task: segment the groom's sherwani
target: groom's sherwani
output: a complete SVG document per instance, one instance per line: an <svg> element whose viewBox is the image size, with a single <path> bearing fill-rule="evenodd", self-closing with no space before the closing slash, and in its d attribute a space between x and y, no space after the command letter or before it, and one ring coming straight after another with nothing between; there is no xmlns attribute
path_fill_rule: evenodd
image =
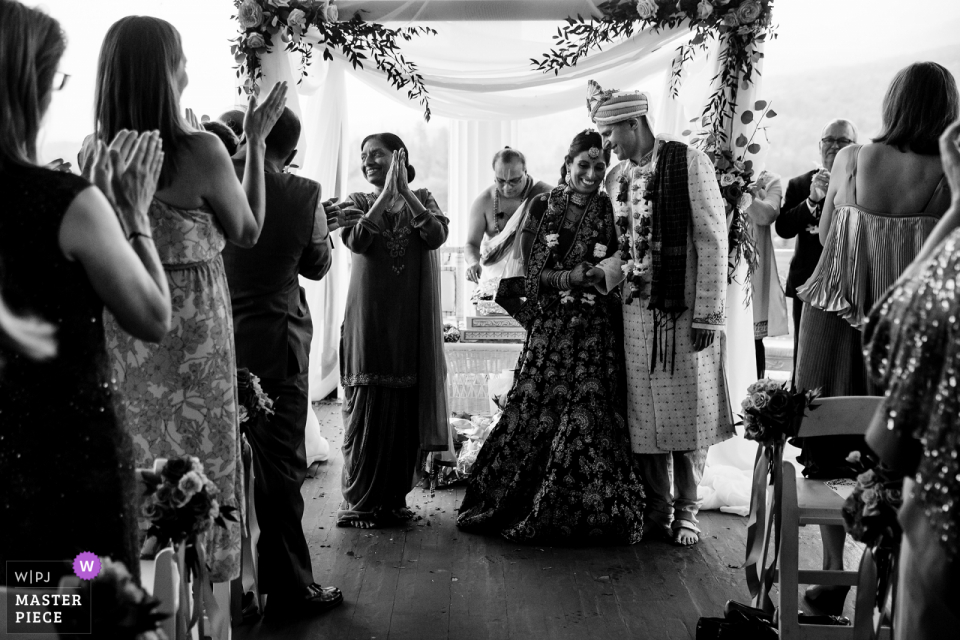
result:
<svg viewBox="0 0 960 640"><path fill-rule="evenodd" d="M677 318L675 332L669 327L655 331L654 311L648 309L649 299L637 299L623 307L628 402L627 413L632 449L635 453L650 454L703 449L734 436L734 431L723 366L724 350L725 305L727 286L727 232L724 206L712 163L704 153L687 146L687 190L692 210L688 226L684 291L685 310ZM607 186L618 216L627 215L635 245L647 180L652 178L664 141L659 137L650 163L641 167L629 161L624 161L615 166L607 176ZM693 329L708 329L718 332L713 343L701 352L694 351ZM609 287L624 278L617 258L603 264ZM624 174L629 180L629 195L626 204L616 200Z"/></svg>

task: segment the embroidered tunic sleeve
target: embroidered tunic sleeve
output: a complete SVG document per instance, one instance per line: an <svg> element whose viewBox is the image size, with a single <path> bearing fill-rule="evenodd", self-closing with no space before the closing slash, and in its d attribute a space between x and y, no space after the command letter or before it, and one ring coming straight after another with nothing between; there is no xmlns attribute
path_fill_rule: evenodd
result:
<svg viewBox="0 0 960 640"><path fill-rule="evenodd" d="M725 329L725 304L727 284L728 247L725 210L712 163L704 153L688 147L688 188L692 210L692 238L696 253L697 263L696 267L697 279L693 318L693 328L721 331Z"/></svg>
<svg viewBox="0 0 960 640"><path fill-rule="evenodd" d="M375 236L381 233L380 227L364 215L356 226L341 231L341 239L352 252L362 254L369 248ZM352 204L366 214L370 209L367 199L361 194L350 194L346 199L347 203Z"/></svg>
<svg viewBox="0 0 960 640"><path fill-rule="evenodd" d="M418 190L416 195L424 206L426 210L418 216L413 218L412 225L416 228L427 247L432 250L438 249L447 240L449 220L442 213L434 197L426 189Z"/></svg>

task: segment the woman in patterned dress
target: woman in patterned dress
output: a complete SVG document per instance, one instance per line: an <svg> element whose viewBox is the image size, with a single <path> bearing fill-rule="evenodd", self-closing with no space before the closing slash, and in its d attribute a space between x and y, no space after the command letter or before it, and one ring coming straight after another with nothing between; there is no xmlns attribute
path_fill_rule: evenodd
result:
<svg viewBox="0 0 960 640"><path fill-rule="evenodd" d="M278 84L259 108L252 97L244 124L247 146L246 172L241 186L222 143L214 134L193 130L180 115L179 99L187 83L186 64L178 33L172 25L157 18L132 16L119 20L109 29L100 52L96 100L96 139L110 139L119 129L160 130L165 156L158 189L149 209L150 230L163 264L172 299L172 329L159 345L147 344L125 333L111 314L104 315L107 348L120 391L119 414L133 438L138 466L152 466L154 458L199 457L209 478L217 485L219 504L240 509L242 498L239 458L235 353L230 297L220 252L227 241L250 247L257 241L265 217L263 159L266 137L283 109L286 87ZM213 527L205 542L213 582L225 582L240 576L240 522L228 522L226 528Z"/></svg>
<svg viewBox="0 0 960 640"><path fill-rule="evenodd" d="M575 136L561 171L562 185L528 203L518 249L525 259L526 275L522 282L502 282L500 300L529 331L514 383L500 420L478 455L457 522L462 529L496 529L506 538L518 541L568 544L635 543L641 539L644 492L632 457L625 417L625 385L619 293L601 294L596 285L604 280L603 272L594 265L619 249L610 198L599 190L610 158L598 133L589 130ZM514 293L525 301L510 305L509 287L522 286Z"/></svg>

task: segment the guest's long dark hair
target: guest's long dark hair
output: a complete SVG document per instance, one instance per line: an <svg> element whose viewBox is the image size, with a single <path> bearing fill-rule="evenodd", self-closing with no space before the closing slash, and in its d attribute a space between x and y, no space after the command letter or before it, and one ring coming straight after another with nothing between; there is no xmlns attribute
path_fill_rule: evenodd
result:
<svg viewBox="0 0 960 640"><path fill-rule="evenodd" d="M412 183L416 174L415 169L410 162L410 155L404 142L396 134L386 132L384 133L378 133L369 135L362 140L361 145L361 151L367 142L371 140L375 140L379 142L392 152L402 150L405 152L408 163L406 167L407 173L407 181Z"/></svg>
<svg viewBox="0 0 960 640"><path fill-rule="evenodd" d="M128 16L114 23L108 31L100 50L95 108L95 130L97 137L108 143L122 129L140 131L159 130L163 142L164 162L159 183L160 188L168 186L176 175L177 152L183 145L189 134L183 125L179 112L179 98L177 85L177 71L183 56L180 35L170 23L157 18L140 16Z"/></svg>
<svg viewBox="0 0 960 640"><path fill-rule="evenodd" d="M955 79L947 69L935 62L917 62L899 71L891 82L883 101L882 113L883 131L873 142L891 145L903 151L909 151L922 155L939 155L939 138L948 126L957 119L960 108L960 97Z"/></svg>
<svg viewBox="0 0 960 640"><path fill-rule="evenodd" d="M605 163L609 165L611 153L609 149L604 149L602 136L597 131L590 129L586 129L575 136L569 148L560 171L560 179L559 184L565 184L567 176L567 164L571 163L577 155L592 148L600 149Z"/></svg>
<svg viewBox="0 0 960 640"><path fill-rule="evenodd" d="M36 163L36 140L43 115L49 103L54 76L66 45L65 38L58 22L47 14L12 0L0 0L0 168L9 165L29 166Z"/></svg>

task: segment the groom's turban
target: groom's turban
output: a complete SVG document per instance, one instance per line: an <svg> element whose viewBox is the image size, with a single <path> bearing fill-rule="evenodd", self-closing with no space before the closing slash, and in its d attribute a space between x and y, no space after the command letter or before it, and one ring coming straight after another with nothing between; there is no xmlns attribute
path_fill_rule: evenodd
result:
<svg viewBox="0 0 960 640"><path fill-rule="evenodd" d="M650 102L649 97L646 93L635 91L602 90L599 84L592 80L588 81L587 106L591 120L599 125L612 124L633 118L639 118L647 115Z"/></svg>

